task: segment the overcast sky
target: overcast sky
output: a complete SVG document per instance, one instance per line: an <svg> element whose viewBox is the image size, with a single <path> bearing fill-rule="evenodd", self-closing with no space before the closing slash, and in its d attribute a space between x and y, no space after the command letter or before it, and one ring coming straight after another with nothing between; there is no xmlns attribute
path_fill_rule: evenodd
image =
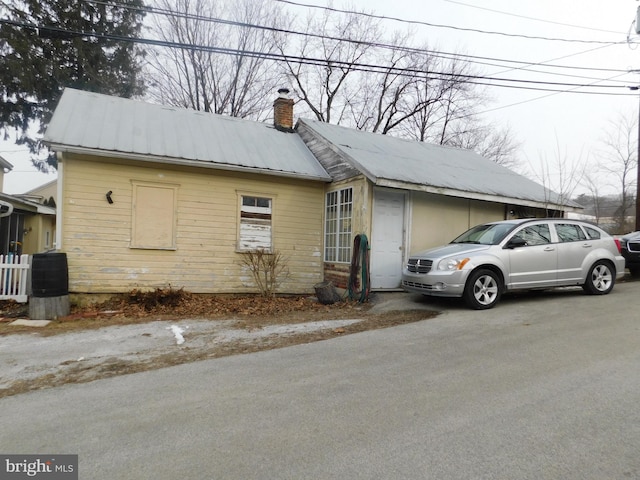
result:
<svg viewBox="0 0 640 480"><path fill-rule="evenodd" d="M623 96L546 92L507 88L489 87L485 90L495 101L486 108L485 118L511 127L521 143L520 156L526 168L540 172L542 160L556 165L558 157L594 163L602 162L602 139L608 124L620 114L638 116L638 95L626 87L640 84L640 76L626 71L640 68L640 51L634 23L638 4L637 0L518 0L430 0L422 2L407 0L367 0L367 4L383 15L408 18L434 24L455 26L460 28L507 34L501 35L419 25L414 27L439 49L445 51L457 51L470 55L520 61L538 64L527 69L515 70L484 65L479 67L487 75L540 81L591 84L598 78L606 79L599 83L623 87L615 90ZM543 67L544 63L572 67L622 70L622 72L550 68ZM588 78L569 77L536 73L531 70L543 70ZM584 42L566 42L555 40L541 40L525 37L580 40ZM620 46L587 42L621 42ZM569 91L572 87L547 87Z"/></svg>
<svg viewBox="0 0 640 480"><path fill-rule="evenodd" d="M600 84L619 85L624 88L606 91L626 94L621 96L547 92L510 88L487 87L486 92L494 101L485 108L484 118L502 125L509 125L522 146L519 153L524 169L540 172L542 160L554 165L559 157L594 163L601 161L602 137L608 123L621 113L638 116L639 101L638 92L632 92L626 87L640 84L640 73L623 73L640 67L640 38L635 34L636 0L442 0L353 0L349 2L334 1L332 6L343 9L364 8L381 16L417 21L412 27L418 37L426 39L431 48L481 57L539 64L549 64L595 69L613 69L621 72L574 69L546 68L540 65L518 70L492 65L477 66L484 75L526 80L591 84L602 78ZM55 179L55 174L40 174L35 171L23 150L13 144L0 142L0 155L14 165L14 170L5 177L5 193L20 193ZM407 28L407 22L384 20L390 30ZM330 3L326 0L296 0L295 3L325 6ZM288 5L294 13L304 15L308 7ZM549 70L566 76L537 73L530 70ZM536 85L536 87L569 90L573 88ZM590 42L623 42L617 46ZM546 37L554 40L543 40L525 37ZM479 30L492 33L473 32L468 30ZM581 40L569 42L558 39Z"/></svg>

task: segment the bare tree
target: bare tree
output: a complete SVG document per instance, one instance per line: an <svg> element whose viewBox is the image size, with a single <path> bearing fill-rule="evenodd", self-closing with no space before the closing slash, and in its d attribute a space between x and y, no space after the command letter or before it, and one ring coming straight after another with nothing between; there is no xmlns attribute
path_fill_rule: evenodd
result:
<svg viewBox="0 0 640 480"><path fill-rule="evenodd" d="M556 137L556 150L554 158L550 159L544 156L540 159L538 172L533 173L545 188L546 192L546 201L548 205L547 211L547 215L552 216L556 215L557 211L551 208L552 204L561 205L566 205L575 195L575 190L583 181L587 167L587 165L583 158L583 154L576 156L569 156L567 152L561 149L558 139Z"/></svg>
<svg viewBox="0 0 640 480"><path fill-rule="evenodd" d="M359 129L457 147L473 149L499 163L510 166L517 146L509 129L500 130L477 119L475 114L489 98L467 79L475 73L469 62L455 56L443 55L424 46L412 47L414 35L411 31L395 32L387 42L380 21L371 15L327 9L309 15L297 32L282 11L266 0L211 1L207 0L154 0L159 7L154 12L154 33L162 40L179 44L183 48L158 48L151 52L149 66L155 80L149 90L153 97L160 102L211 112L261 120L269 117L273 91L283 83L279 74L287 78L298 99L299 115L309 114L321 121L345 125ZM276 68L275 57L280 57Z"/></svg>
<svg viewBox="0 0 640 480"><path fill-rule="evenodd" d="M637 146L638 119L636 114L619 113L616 118L610 120L607 128L601 141L605 149L600 152L600 158L599 167L606 175L614 180L614 186L619 193L620 205L616 212L617 233L623 233L631 228L628 219L632 213L635 199L633 190L636 185L636 178L635 173L638 165Z"/></svg>
<svg viewBox="0 0 640 480"><path fill-rule="evenodd" d="M482 123L475 121L467 124L462 132L452 136L447 142L447 145L460 148L473 150L484 157L493 161L498 164L508 168L515 169L520 166L520 162L517 156L517 152L520 146L510 128L506 127L502 128L488 123Z"/></svg>
<svg viewBox="0 0 640 480"><path fill-rule="evenodd" d="M592 171L584 174L582 185L588 190L589 194L588 200L593 209L594 223L599 224L602 216L603 198L601 192L601 183L599 178L599 172L595 171ZM588 197L585 195L581 195L578 200L580 204L580 198Z"/></svg>
<svg viewBox="0 0 640 480"><path fill-rule="evenodd" d="M395 32L390 40L384 41L379 21L358 13L339 14L327 8L320 17L309 16L306 20L305 36L299 43L283 37L279 45L280 53L287 58L284 68L299 100L309 113L319 120L383 134L392 134L420 141L471 149L503 165L511 167L517 163L515 156L518 145L509 129L499 129L476 118L477 111L490 99L467 79L475 73L469 62L456 56L444 55L425 46L412 47L414 36L411 31Z"/></svg>
<svg viewBox="0 0 640 480"><path fill-rule="evenodd" d="M469 85L460 76L460 72L468 67L468 63L464 64L455 58L445 59L425 46L415 49L406 47L410 42L410 34L394 37L394 44L398 47L389 49L392 53L388 59L376 62L387 66L383 72L370 75L373 79L372 88L366 88L366 82L360 83L360 92L365 92L375 102L362 102L363 106L369 113L370 124L357 127L384 134L392 133L421 141L432 141L436 143L442 143L436 132L441 126L441 133L447 130L442 120L447 118L446 109L451 114L457 110L456 104L467 104L467 92Z"/></svg>
<svg viewBox="0 0 640 480"><path fill-rule="evenodd" d="M205 0L155 0L158 9L153 17L153 33L163 41L184 44L184 48L159 48L152 50L149 61L150 77L154 79L149 93L156 100L162 103L238 117L261 119L268 113L277 73L272 62L266 59L264 55L275 51L274 37L269 29L287 18L272 3L264 0L209 1Z"/></svg>
<svg viewBox="0 0 640 480"><path fill-rule="evenodd" d="M318 120L326 122L342 123L347 105L354 102L353 95L357 95L357 89L349 90L347 80L361 70L373 48L372 44L380 39L381 34L379 22L370 17L352 13L341 15L327 9L320 18L310 15L306 21L305 36L297 46L291 46L290 38L282 39L279 44L280 53L285 57L284 66L285 73L292 83L300 100Z"/></svg>

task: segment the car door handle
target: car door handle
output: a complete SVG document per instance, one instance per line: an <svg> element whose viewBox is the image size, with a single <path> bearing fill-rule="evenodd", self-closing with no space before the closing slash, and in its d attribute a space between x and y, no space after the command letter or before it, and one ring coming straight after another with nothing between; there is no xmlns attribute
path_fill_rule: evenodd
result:
<svg viewBox="0 0 640 480"><path fill-rule="evenodd" d="M547 247L543 250L547 252L553 251L556 249L553 247L549 247L551 246Z"/></svg>
<svg viewBox="0 0 640 480"><path fill-rule="evenodd" d="M584 248L590 248L593 246L590 244L586 243L581 246Z"/></svg>

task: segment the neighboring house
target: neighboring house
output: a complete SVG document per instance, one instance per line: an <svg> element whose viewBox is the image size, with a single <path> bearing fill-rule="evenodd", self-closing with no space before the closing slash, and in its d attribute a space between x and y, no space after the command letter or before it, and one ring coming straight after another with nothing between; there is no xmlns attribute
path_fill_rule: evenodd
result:
<svg viewBox="0 0 640 480"><path fill-rule="evenodd" d="M12 195L24 202L37 207L37 215L29 216L25 217L25 226L24 230L26 233L23 239L23 246L24 252L29 254L49 251L55 248L54 241L55 239L56 217L57 180L54 180L21 194Z"/></svg>
<svg viewBox="0 0 640 480"><path fill-rule="evenodd" d="M476 222L522 216L539 216L579 208L576 204L565 205L541 186L469 151L446 148L348 129L304 119L293 129L293 101L282 94L274 103L274 125L66 89L45 134L45 140L58 155L59 165L57 247L68 254L69 288L71 293L117 293L137 288L174 287L197 293L244 293L256 291L252 277L242 263L243 253L258 248L281 252L291 273L278 291L286 293L310 293L317 282L327 279L345 288L351 260L354 237L362 233L370 237L372 286L378 289L399 288L402 264L410 251L448 241Z"/></svg>
<svg viewBox="0 0 640 480"><path fill-rule="evenodd" d="M20 198L37 203L55 208L57 203L57 180L53 180L40 186L23 193L14 195Z"/></svg>
<svg viewBox="0 0 640 480"><path fill-rule="evenodd" d="M39 253L53 248L53 243L55 227L55 217L56 213L55 206L41 201L36 198L25 197L21 195L12 195L0 193L0 204L5 206L4 213L12 212L8 215L0 214L0 255L6 255L10 254L17 255ZM0 157L0 192L3 186L3 174L12 169L11 164Z"/></svg>

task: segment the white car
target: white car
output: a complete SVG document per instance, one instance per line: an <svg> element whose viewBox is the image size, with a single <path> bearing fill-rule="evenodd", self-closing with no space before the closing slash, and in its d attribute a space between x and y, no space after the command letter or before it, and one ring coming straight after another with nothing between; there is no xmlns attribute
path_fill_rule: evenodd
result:
<svg viewBox="0 0 640 480"><path fill-rule="evenodd" d="M531 289L545 289L553 287L579 285L588 293L597 295L610 293L617 279L623 277L625 272L625 261L620 252L620 243L600 228L587 222L559 218L509 220L479 225L467 231L449 244L411 255L403 271L402 286L405 290L433 296L462 297L469 307L476 309L488 309L496 305L504 292Z"/></svg>

